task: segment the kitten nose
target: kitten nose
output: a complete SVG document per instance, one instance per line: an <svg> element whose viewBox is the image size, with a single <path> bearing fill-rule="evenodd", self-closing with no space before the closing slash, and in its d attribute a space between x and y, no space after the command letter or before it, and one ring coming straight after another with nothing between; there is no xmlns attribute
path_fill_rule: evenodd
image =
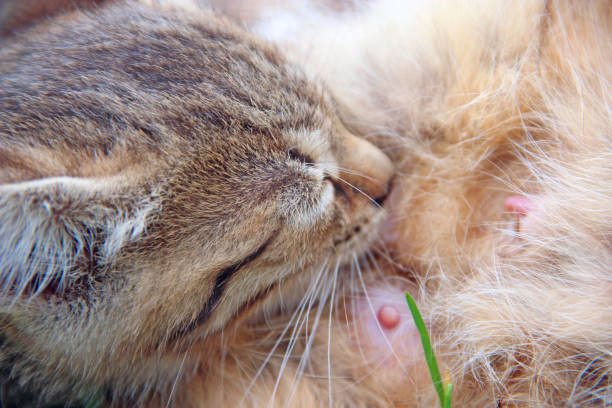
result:
<svg viewBox="0 0 612 408"><path fill-rule="evenodd" d="M341 172L342 178L360 190L381 205L388 194L393 173L393 166L390 160L382 151L366 140L347 133L346 138L346 152L340 165L350 171L346 172Z"/></svg>

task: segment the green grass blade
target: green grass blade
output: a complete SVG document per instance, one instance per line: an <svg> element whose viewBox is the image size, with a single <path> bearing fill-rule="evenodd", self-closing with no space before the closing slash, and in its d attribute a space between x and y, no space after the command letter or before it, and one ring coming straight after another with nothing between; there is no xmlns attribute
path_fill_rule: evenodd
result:
<svg viewBox="0 0 612 408"><path fill-rule="evenodd" d="M442 380L434 353L428 332L415 301L409 293L406 293L406 299L413 317L416 326L420 335L426 360L434 386L439 396L441 407L445 408L450 407L450 393L448 400L448 405L446 405L446 398Z"/></svg>
<svg viewBox="0 0 612 408"><path fill-rule="evenodd" d="M451 408L451 397L453 386L453 385L449 383L449 384L446 385L445 398L443 408Z"/></svg>

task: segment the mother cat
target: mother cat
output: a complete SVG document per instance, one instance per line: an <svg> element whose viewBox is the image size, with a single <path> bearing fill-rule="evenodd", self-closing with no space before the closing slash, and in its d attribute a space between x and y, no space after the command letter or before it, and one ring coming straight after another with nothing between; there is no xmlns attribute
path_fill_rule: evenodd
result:
<svg viewBox="0 0 612 408"><path fill-rule="evenodd" d="M133 392L149 396L149 405L204 406L270 405L285 406L435 406L435 396L420 356L419 342L401 298L403 290L411 290L417 297L433 333L434 345L455 387L454 406L604 406L610 402L610 353L612 349L610 283L611 181L610 108L610 11L607 2L572 3L531 1L519 4L438 2L422 7L417 3L382 1L350 14L308 14L315 22L289 10L297 29L274 38L279 26L274 20L254 20L255 27L272 37L313 76L323 77L332 90L344 123L355 133L367 135L394 158L402 175L390 199L392 218L383 230L393 261L371 257L353 263L354 272L328 275L326 266L304 295L304 285L282 283L282 301L271 293L236 319L222 320L223 331L208 336L186 350L180 344L190 344L189 332L180 332L174 349L155 347L157 358L125 360L125 349L116 348L120 359L89 366L90 382L79 383L83 390L98 384L118 404ZM334 163L333 168L348 167L352 183L382 200L388 171L357 167L367 160L351 155ZM157 310L168 314L149 324L153 328L173 323L182 292L173 280L167 282L166 304L156 303ZM287 144L279 155L296 161L329 163L303 148L320 144L301 137L305 145L296 152ZM338 265L308 252L321 236L299 240L306 245L286 260L312 259L312 265ZM78 348L65 360L65 373L80 373ZM95 338L86 333L84 344L118 344L123 336ZM361 195L354 195L362 204L359 215L372 220L378 213ZM131 334L136 341L151 339L146 329ZM320 292L321 303L330 296L333 310L316 307ZM206 303L202 297L192 313L194 322ZM382 309L398 312L399 320L385 318ZM148 264L161 269L164 252ZM144 305L160 300L143 291ZM386 161L368 146L367 150L387 169ZM336 190L336 201L354 189ZM138 260L129 251L123 262ZM226 303L220 303L230 316L235 315ZM346 236L358 225L347 223ZM175 215L193 214L182 207ZM368 178L358 178L355 171L368 173ZM254 279L239 288L248 291ZM196 292L192 281L183 285ZM205 322L199 333L209 333ZM370 185L370 176L382 180Z"/></svg>

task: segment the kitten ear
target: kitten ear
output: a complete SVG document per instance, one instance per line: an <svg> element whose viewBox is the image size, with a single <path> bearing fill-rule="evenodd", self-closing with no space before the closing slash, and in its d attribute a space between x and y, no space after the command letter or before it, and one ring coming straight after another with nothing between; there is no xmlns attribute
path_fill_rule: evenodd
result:
<svg viewBox="0 0 612 408"><path fill-rule="evenodd" d="M33 296L51 286L62 292L78 279L90 277L111 263L124 246L144 233L149 216L158 208L159 201L150 192L138 194L135 189L112 178L96 179L58 177L0 186L0 295L15 297L26 295Z"/></svg>
<svg viewBox="0 0 612 408"><path fill-rule="evenodd" d="M73 10L77 8L84 8L92 6L102 2L102 0L4 0L0 2L0 36L4 36L15 30L31 25L44 18L65 11Z"/></svg>

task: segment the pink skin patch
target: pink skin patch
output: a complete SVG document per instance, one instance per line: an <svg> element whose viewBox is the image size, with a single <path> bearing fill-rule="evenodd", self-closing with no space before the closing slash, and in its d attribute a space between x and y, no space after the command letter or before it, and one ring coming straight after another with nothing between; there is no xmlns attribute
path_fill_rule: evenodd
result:
<svg viewBox="0 0 612 408"><path fill-rule="evenodd" d="M412 287L402 278L366 283L367 293L354 298L355 302L352 305L352 320L355 324L353 338L354 355L362 357L365 364L360 370L360 374L366 373L368 381L395 401L412 401L420 389L430 389L431 383L419 334L406 301L405 291Z"/></svg>
<svg viewBox="0 0 612 408"><path fill-rule="evenodd" d="M392 305L384 305L378 310L377 317L379 322L382 328L389 330L396 328L400 322L401 318L400 313L396 307Z"/></svg>
<svg viewBox="0 0 612 408"><path fill-rule="evenodd" d="M362 296L355 304L353 311L353 317L358 323L357 327L359 328L357 338L358 348L364 351L369 360L387 364L404 366L421 359L422 353L420 338L405 298L405 293L400 284L396 286L390 283L372 285L368 290L368 296Z"/></svg>
<svg viewBox="0 0 612 408"><path fill-rule="evenodd" d="M504 207L508 212L517 213L523 216L527 215L534 210L534 205L533 201L523 196L515 195L507 198L504 203Z"/></svg>
<svg viewBox="0 0 612 408"><path fill-rule="evenodd" d="M517 232L530 234L535 233L538 229L538 225L542 223L545 215L543 210L542 203L520 195L514 195L507 198L504 202L504 206L506 211L515 215L516 217L516 224L515 228Z"/></svg>

